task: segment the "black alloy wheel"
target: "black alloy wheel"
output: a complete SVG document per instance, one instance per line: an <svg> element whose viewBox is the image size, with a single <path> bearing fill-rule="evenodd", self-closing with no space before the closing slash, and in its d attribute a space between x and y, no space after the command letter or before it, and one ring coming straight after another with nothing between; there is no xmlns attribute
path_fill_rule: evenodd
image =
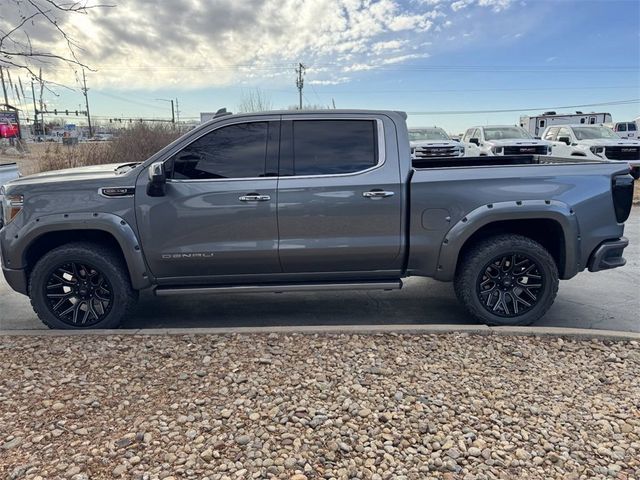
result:
<svg viewBox="0 0 640 480"><path fill-rule="evenodd" d="M476 287L476 291L480 301L484 308L491 313L506 318L511 318L519 316L535 307L539 299L541 291L544 287L544 278L542 269L533 259L523 254L512 253L496 257L488 263L478 277Z"/></svg>
<svg viewBox="0 0 640 480"><path fill-rule="evenodd" d="M48 307L53 315L62 322L74 327L90 327L98 323L107 316L113 306L113 289L106 276L95 267L87 263L69 262L58 266L52 271L44 287Z"/></svg>

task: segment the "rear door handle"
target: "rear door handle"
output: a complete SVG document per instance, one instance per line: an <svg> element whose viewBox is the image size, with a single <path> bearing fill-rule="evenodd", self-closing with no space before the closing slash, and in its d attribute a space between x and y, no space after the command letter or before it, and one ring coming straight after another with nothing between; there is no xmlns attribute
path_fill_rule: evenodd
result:
<svg viewBox="0 0 640 480"><path fill-rule="evenodd" d="M249 194L247 195L241 196L240 195L239 200L243 202L257 202L268 201L272 198L268 195L253 194Z"/></svg>
<svg viewBox="0 0 640 480"><path fill-rule="evenodd" d="M363 192L363 197L373 199L378 199L390 197L394 195L395 194L394 192L379 190L372 190L367 192Z"/></svg>

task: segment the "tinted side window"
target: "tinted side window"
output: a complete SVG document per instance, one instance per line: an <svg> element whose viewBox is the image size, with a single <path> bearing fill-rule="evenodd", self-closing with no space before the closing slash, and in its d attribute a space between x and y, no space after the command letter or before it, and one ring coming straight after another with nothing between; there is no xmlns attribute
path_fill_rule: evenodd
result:
<svg viewBox="0 0 640 480"><path fill-rule="evenodd" d="M378 156L377 145L376 122L372 120L301 120L293 122L293 143L294 175L319 175L353 173L367 169L376 165Z"/></svg>
<svg viewBox="0 0 640 480"><path fill-rule="evenodd" d="M265 175L265 169L268 126L268 122L257 122L225 126L211 132L196 140L174 156L172 178L177 179L208 179L257 177Z"/></svg>
<svg viewBox="0 0 640 480"><path fill-rule="evenodd" d="M635 131L637 130L636 125L635 123L629 123L628 126L628 131Z"/></svg>
<svg viewBox="0 0 640 480"><path fill-rule="evenodd" d="M627 125L623 123L624 124L618 124L617 127L617 131L621 131L623 132L627 131Z"/></svg>

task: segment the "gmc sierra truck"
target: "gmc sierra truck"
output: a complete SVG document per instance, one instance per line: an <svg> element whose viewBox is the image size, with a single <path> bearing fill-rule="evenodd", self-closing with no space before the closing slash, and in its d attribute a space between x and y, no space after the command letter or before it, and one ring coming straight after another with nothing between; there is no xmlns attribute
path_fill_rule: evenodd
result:
<svg viewBox="0 0 640 480"><path fill-rule="evenodd" d="M474 317L491 325L528 324L541 317L554 302L560 279L569 279L585 269L594 272L624 265L623 252L628 243L622 233L632 205L633 172L627 164L597 161L577 163L545 156L511 156L412 160L404 113L391 111L338 110L315 112L279 112L220 116L191 131L141 163L85 167L26 176L4 186L4 226L0 231L4 275L12 288L30 297L34 309L44 324L54 328L115 328L127 315L141 290L150 289L162 296L238 292L286 292L339 289L400 289L404 277L423 276L453 282L459 299Z"/></svg>
<svg viewBox="0 0 640 480"><path fill-rule="evenodd" d="M532 138L528 132L519 126L510 126L481 126L468 129L463 137L462 142L466 148L466 155L471 157L482 156L523 155L546 155L551 153L551 143L546 141Z"/></svg>
<svg viewBox="0 0 640 480"><path fill-rule="evenodd" d="M465 148L460 142L451 139L447 133L442 128L436 127L424 127L422 128L410 128L408 132L411 150L411 158L414 160L425 158L442 157L457 157L464 156L465 152Z"/></svg>
<svg viewBox="0 0 640 480"><path fill-rule="evenodd" d="M553 155L560 157L582 157L597 160L601 159L627 161L637 165L640 160L640 141L632 139L622 139L610 129L601 125L558 125L545 128L543 138L553 143Z"/></svg>

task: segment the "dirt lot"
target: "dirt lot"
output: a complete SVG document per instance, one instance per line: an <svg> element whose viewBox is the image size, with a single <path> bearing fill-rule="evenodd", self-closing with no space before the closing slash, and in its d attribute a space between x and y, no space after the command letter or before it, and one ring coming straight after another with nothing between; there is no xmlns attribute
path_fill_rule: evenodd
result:
<svg viewBox="0 0 640 480"><path fill-rule="evenodd" d="M640 478L640 347L637 342L574 341L550 338L449 335L272 335L3 337L0 347L0 479L247 479L251 478L308 479L557 479Z"/></svg>

